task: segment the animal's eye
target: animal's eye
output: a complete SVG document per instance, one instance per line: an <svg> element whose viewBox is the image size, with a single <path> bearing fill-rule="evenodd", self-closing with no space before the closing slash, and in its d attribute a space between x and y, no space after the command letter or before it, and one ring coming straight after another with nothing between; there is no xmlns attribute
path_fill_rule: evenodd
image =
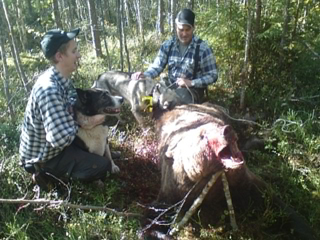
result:
<svg viewBox="0 0 320 240"><path fill-rule="evenodd" d="M205 136L202 132L200 135L200 139L202 140L206 137Z"/></svg>

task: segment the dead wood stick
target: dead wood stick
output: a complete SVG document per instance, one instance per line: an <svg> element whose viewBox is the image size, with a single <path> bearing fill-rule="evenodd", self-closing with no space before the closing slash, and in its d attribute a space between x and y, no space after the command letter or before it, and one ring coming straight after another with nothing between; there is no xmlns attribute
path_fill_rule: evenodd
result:
<svg viewBox="0 0 320 240"><path fill-rule="evenodd" d="M134 217L142 217L142 215L134 213L128 213L116 211L115 209L105 207L101 206L85 205L72 204L68 202L61 200L56 200L38 199L34 200L22 199L1 199L0 197L0 203L27 204L45 204L53 206L58 206L58 207L62 206L66 207L79 209L86 210L105 211L119 216Z"/></svg>
<svg viewBox="0 0 320 240"><path fill-rule="evenodd" d="M235 214L232 202L231 195L229 188L228 182L224 171L222 174L222 179L223 187L226 199L229 212L230 222L231 225L233 230L236 231L238 230L238 227L235 218Z"/></svg>
<svg viewBox="0 0 320 240"><path fill-rule="evenodd" d="M188 221L193 214L194 214L196 210L202 203L205 197L209 191L210 189L219 177L223 172L223 170L221 170L213 175L206 185L203 189L201 193L197 199L195 200L190 208L186 213L180 222L178 223L170 230L169 235L173 235L177 233ZM174 222L173 225L175 224Z"/></svg>

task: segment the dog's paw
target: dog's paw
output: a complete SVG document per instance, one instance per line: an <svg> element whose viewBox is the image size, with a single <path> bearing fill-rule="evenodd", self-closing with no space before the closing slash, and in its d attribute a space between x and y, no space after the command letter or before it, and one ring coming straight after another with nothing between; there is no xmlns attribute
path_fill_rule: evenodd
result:
<svg viewBox="0 0 320 240"><path fill-rule="evenodd" d="M120 169L116 164L112 163L112 173L119 173L120 171Z"/></svg>

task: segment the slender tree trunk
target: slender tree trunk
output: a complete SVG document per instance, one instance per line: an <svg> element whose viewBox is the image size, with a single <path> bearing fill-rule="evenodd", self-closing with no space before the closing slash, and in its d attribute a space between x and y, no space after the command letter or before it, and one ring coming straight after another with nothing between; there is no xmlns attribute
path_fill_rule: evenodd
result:
<svg viewBox="0 0 320 240"><path fill-rule="evenodd" d="M128 0L124 0L124 6L126 18L126 22L129 29L131 29L131 24L130 13L129 4Z"/></svg>
<svg viewBox="0 0 320 240"><path fill-rule="evenodd" d="M257 0L256 3L256 9L255 13L256 17L255 26L255 32L256 34L260 33L261 20L261 16L262 4L261 0Z"/></svg>
<svg viewBox="0 0 320 240"><path fill-rule="evenodd" d="M103 6L100 8L101 22L101 26L103 34L102 33L103 38L103 42L106 52L108 65L108 69L111 70L112 68L112 66L109 51L107 41L107 32L105 26L105 21L106 19L104 7L105 2L101 2L101 6Z"/></svg>
<svg viewBox="0 0 320 240"><path fill-rule="evenodd" d="M69 19L68 17L69 21L69 26L70 24L69 28L71 29L74 29L75 28L75 24L74 24L77 12L75 10L75 4L74 0L67 0L68 9Z"/></svg>
<svg viewBox="0 0 320 240"><path fill-rule="evenodd" d="M284 11L284 19L282 31L281 43L280 44L283 49L287 44L288 35L289 29L290 15L289 10L291 3L291 1L290 0L286 0L286 3Z"/></svg>
<svg viewBox="0 0 320 240"><path fill-rule="evenodd" d="M4 0L1 0L5 21L7 25L10 37L12 49L12 53L15 65L18 72L24 88L27 94L29 90L29 87L27 83L28 82L22 67L21 61L20 59L18 50L15 43L14 34L12 30L12 29L9 17L7 11L6 5Z"/></svg>
<svg viewBox="0 0 320 240"><path fill-rule="evenodd" d="M121 17L122 15L121 20L122 18L121 23L122 37L123 41L124 49L126 53L126 57L127 63L128 72L132 71L131 70L130 58L128 48L127 49L126 33L124 23L125 16L123 15L125 15L124 8L124 0L121 0Z"/></svg>
<svg viewBox="0 0 320 240"><path fill-rule="evenodd" d="M63 29L63 27L60 14L58 3L58 0L53 0L53 10L55 21L57 28L62 29Z"/></svg>
<svg viewBox="0 0 320 240"><path fill-rule="evenodd" d="M176 0L171 0L170 3L170 27L171 33L174 33L175 28L175 24L176 10Z"/></svg>
<svg viewBox="0 0 320 240"><path fill-rule="evenodd" d="M163 24L164 16L163 14L164 10L164 4L163 0L158 0L158 7L157 18L157 22L156 27L158 35L159 34L163 34L164 32L164 28Z"/></svg>
<svg viewBox="0 0 320 240"><path fill-rule="evenodd" d="M121 18L121 0L117 0L117 15L118 21L117 19L118 24L117 25L119 37L120 47L120 59L121 71L123 71L124 67L123 52L123 48L122 33L121 24L122 26L121 21L122 21Z"/></svg>
<svg viewBox="0 0 320 240"><path fill-rule="evenodd" d="M10 120L14 121L14 109L11 102L11 95L9 86L9 82L8 78L9 78L7 61L6 57L5 44L5 39L4 34L0 34L0 51L2 63L3 73L1 77L3 80L4 91L7 104L8 112L9 112ZM0 27L2 28L3 26L1 16L0 19Z"/></svg>
<svg viewBox="0 0 320 240"><path fill-rule="evenodd" d="M23 4L24 3L20 1L22 0L16 0L16 4L13 4L13 8L15 9L17 22L16 26L19 33L19 38L22 51L25 52L26 50L26 46L27 42L26 37L26 29L25 27L26 25L24 21L24 16L22 12Z"/></svg>
<svg viewBox="0 0 320 240"><path fill-rule="evenodd" d="M144 33L144 29L143 18L141 8L141 0L135 0L136 11L137 15L137 19L138 27L139 31L143 46L145 45Z"/></svg>
<svg viewBox="0 0 320 240"><path fill-rule="evenodd" d="M95 2L94 0L88 0L89 17L90 21L90 26L93 43L93 44L96 54L97 57L102 57L102 52L101 45L100 34L97 21L97 17L96 13Z"/></svg>
<svg viewBox="0 0 320 240"><path fill-rule="evenodd" d="M245 94L247 82L249 75L248 70L249 72L249 52L250 48L251 32L252 17L251 14L251 2L252 1L248 0L247 5L247 25L246 34L245 49L245 53L243 67L240 75L241 79L241 83L240 102L240 109L243 110L245 106Z"/></svg>

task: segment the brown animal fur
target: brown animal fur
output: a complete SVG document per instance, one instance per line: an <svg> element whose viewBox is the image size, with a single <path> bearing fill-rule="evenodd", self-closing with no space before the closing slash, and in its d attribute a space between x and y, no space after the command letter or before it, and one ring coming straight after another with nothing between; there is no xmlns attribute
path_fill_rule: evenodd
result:
<svg viewBox="0 0 320 240"><path fill-rule="evenodd" d="M161 169L161 187L157 201L158 204L163 203L171 205L183 199L194 186L196 186L187 197L183 210L187 210L194 201L199 195L206 184L213 174L221 170L225 170L229 185L232 199L237 217L237 213L250 207L259 206L263 205L264 199L262 192L267 189L267 185L247 168L242 155L237 146L237 136L235 132L228 122L228 117L220 106L208 104L204 105L189 104L176 107L172 110L164 113L161 117L156 120L157 135L159 136L159 154ZM219 220L222 212L227 209L226 201L223 190L221 176L208 193L201 206L200 216L204 222L214 224ZM299 234L300 239L314 239L312 236L312 231L300 216L274 196L270 196L276 205L287 213L290 219L290 229L294 229L294 234Z"/></svg>

